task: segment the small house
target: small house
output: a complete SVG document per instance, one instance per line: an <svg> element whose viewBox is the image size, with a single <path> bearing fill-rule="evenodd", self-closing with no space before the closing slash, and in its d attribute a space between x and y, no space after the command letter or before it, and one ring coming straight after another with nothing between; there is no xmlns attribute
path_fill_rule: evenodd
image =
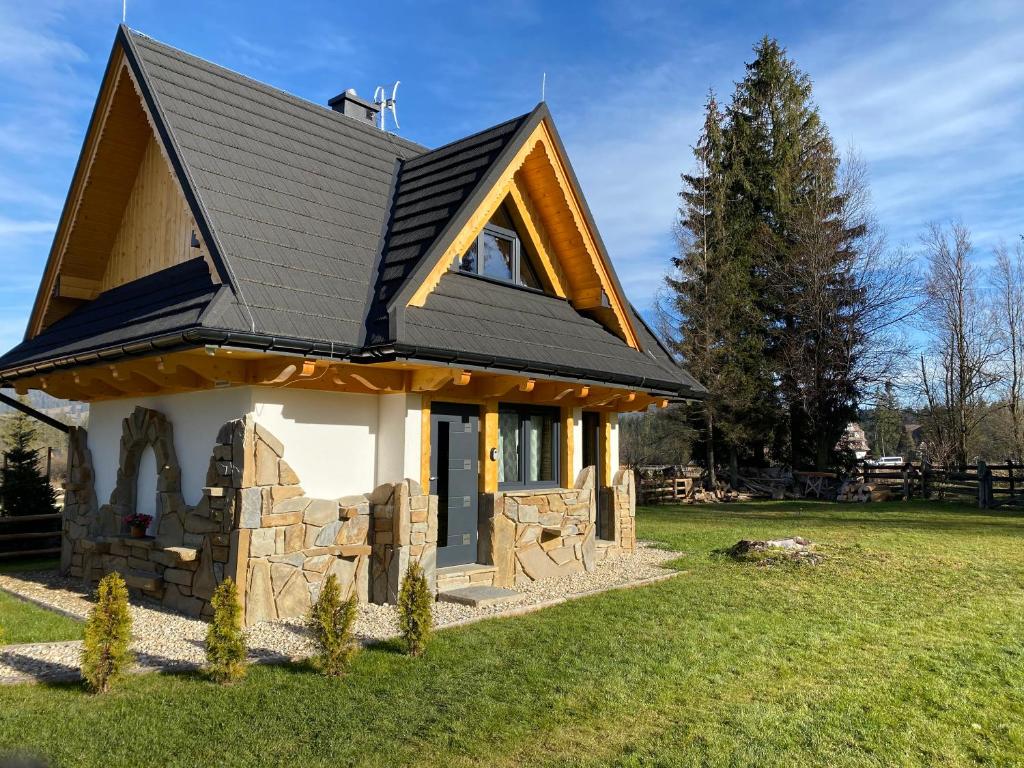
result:
<svg viewBox="0 0 1024 768"><path fill-rule="evenodd" d="M702 396L703 388L673 360L626 298L546 106L433 150L377 128L378 106L347 90L320 107L123 28L119 28L23 342L0 358L0 384L90 404L88 429L72 429L61 563L64 572L90 580L117 569L134 589L192 615L208 615L214 586L229 576L240 585L247 623L304 614L328 573L362 601L393 602L408 563L420 562L437 592L478 584L505 586L592 569L610 551L635 547L633 479L618 463L618 414ZM148 529L131 531L125 519L135 512L151 517Z"/></svg>

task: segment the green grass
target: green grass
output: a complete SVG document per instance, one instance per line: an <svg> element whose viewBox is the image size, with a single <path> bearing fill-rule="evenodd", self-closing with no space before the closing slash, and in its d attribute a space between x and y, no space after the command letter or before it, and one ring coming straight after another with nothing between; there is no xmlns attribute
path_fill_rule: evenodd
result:
<svg viewBox="0 0 1024 768"><path fill-rule="evenodd" d="M82 639L83 623L66 616L37 606L19 599L0 589L0 645ZM56 560L47 560L30 560L0 564L0 573L11 573L19 571L57 568Z"/></svg>
<svg viewBox="0 0 1024 768"><path fill-rule="evenodd" d="M1024 740L1024 518L957 508L902 504L853 506L786 502L641 510L638 534L690 553L677 563L687 575L649 587L600 595L519 618L495 620L439 634L423 659L408 659L387 646L360 653L348 678L331 680L297 667L258 667L243 684L221 689L195 676L134 677L108 697L90 697L75 686L0 687L0 750L21 747L61 765L131 766L140 765L526 765L917 766L1020 765ZM801 534L816 542L828 559L814 567L760 568L708 554L741 538L771 538Z"/></svg>

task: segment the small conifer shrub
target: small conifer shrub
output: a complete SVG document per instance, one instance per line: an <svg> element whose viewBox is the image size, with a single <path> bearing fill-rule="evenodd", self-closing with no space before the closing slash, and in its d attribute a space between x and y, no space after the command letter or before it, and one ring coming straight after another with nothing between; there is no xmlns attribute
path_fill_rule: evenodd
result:
<svg viewBox="0 0 1024 768"><path fill-rule="evenodd" d="M340 587L337 577L331 573L323 583L320 593L309 614L308 624L316 650L314 664L325 674L331 676L344 676L357 649L354 636L354 627L357 615L357 601L354 593L346 600L342 600Z"/></svg>
<svg viewBox="0 0 1024 768"><path fill-rule="evenodd" d="M400 632L408 653L413 656L419 656L424 652L433 628L432 606L434 601L428 585L425 573L418 563L413 562L409 566L399 591L398 606Z"/></svg>
<svg viewBox="0 0 1024 768"><path fill-rule="evenodd" d="M216 589L211 599L214 615L207 632L206 643L207 673L213 681L223 684L236 682L245 676L247 651L242 625L241 607L237 587L233 579L227 578Z"/></svg>
<svg viewBox="0 0 1024 768"><path fill-rule="evenodd" d="M131 637L131 617L129 611L127 586L119 573L113 572L100 579L97 591L97 603L90 612L85 627L81 666L82 675L88 687L94 692L101 693L107 692L115 681L125 672L133 657L129 649Z"/></svg>

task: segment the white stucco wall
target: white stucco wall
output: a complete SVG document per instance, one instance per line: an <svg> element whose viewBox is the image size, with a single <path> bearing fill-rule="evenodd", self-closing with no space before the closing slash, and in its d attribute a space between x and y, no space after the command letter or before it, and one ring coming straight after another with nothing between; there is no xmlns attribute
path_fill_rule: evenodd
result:
<svg viewBox="0 0 1024 768"><path fill-rule="evenodd" d="M173 427L175 450L182 469L182 490L186 504L195 505L200 501L211 454L218 431L224 423L242 417L251 410L251 388L234 388L171 395L95 402L89 407L88 442L93 458L97 499L100 504L107 504L115 486L119 463L122 422L138 405L166 414ZM151 488L155 496L155 478L140 478L141 489L147 498ZM138 511L146 511L141 505Z"/></svg>
<svg viewBox="0 0 1024 768"><path fill-rule="evenodd" d="M610 483L614 477L620 466L619 449L619 426L618 424L619 414L610 414L610 449L611 471L612 477L607 479L606 482Z"/></svg>
<svg viewBox="0 0 1024 768"><path fill-rule="evenodd" d="M378 432L376 449L377 461L375 485L411 478L420 481L420 467L422 424L422 396L417 394L386 394L378 397Z"/></svg>
<svg viewBox="0 0 1024 768"><path fill-rule="evenodd" d="M582 407L572 408L573 428L572 446L573 452L570 466L572 467L572 477L564 479L564 484L572 488L583 468L583 411Z"/></svg>
<svg viewBox="0 0 1024 768"><path fill-rule="evenodd" d="M264 387L255 387L253 391L253 411L256 422L270 430L285 446L285 459L297 474L306 493L315 498L334 498L346 495L367 493L375 487L376 477L378 430L378 399L377 395Z"/></svg>

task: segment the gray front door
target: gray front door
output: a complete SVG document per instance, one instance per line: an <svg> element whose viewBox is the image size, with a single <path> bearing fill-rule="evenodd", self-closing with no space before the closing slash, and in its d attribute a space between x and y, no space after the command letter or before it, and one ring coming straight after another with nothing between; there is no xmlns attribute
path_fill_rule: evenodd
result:
<svg viewBox="0 0 1024 768"><path fill-rule="evenodd" d="M479 409L475 406L445 403L432 403L431 411L430 493L438 496L438 539L437 566L442 567L477 562L477 523L478 495Z"/></svg>

